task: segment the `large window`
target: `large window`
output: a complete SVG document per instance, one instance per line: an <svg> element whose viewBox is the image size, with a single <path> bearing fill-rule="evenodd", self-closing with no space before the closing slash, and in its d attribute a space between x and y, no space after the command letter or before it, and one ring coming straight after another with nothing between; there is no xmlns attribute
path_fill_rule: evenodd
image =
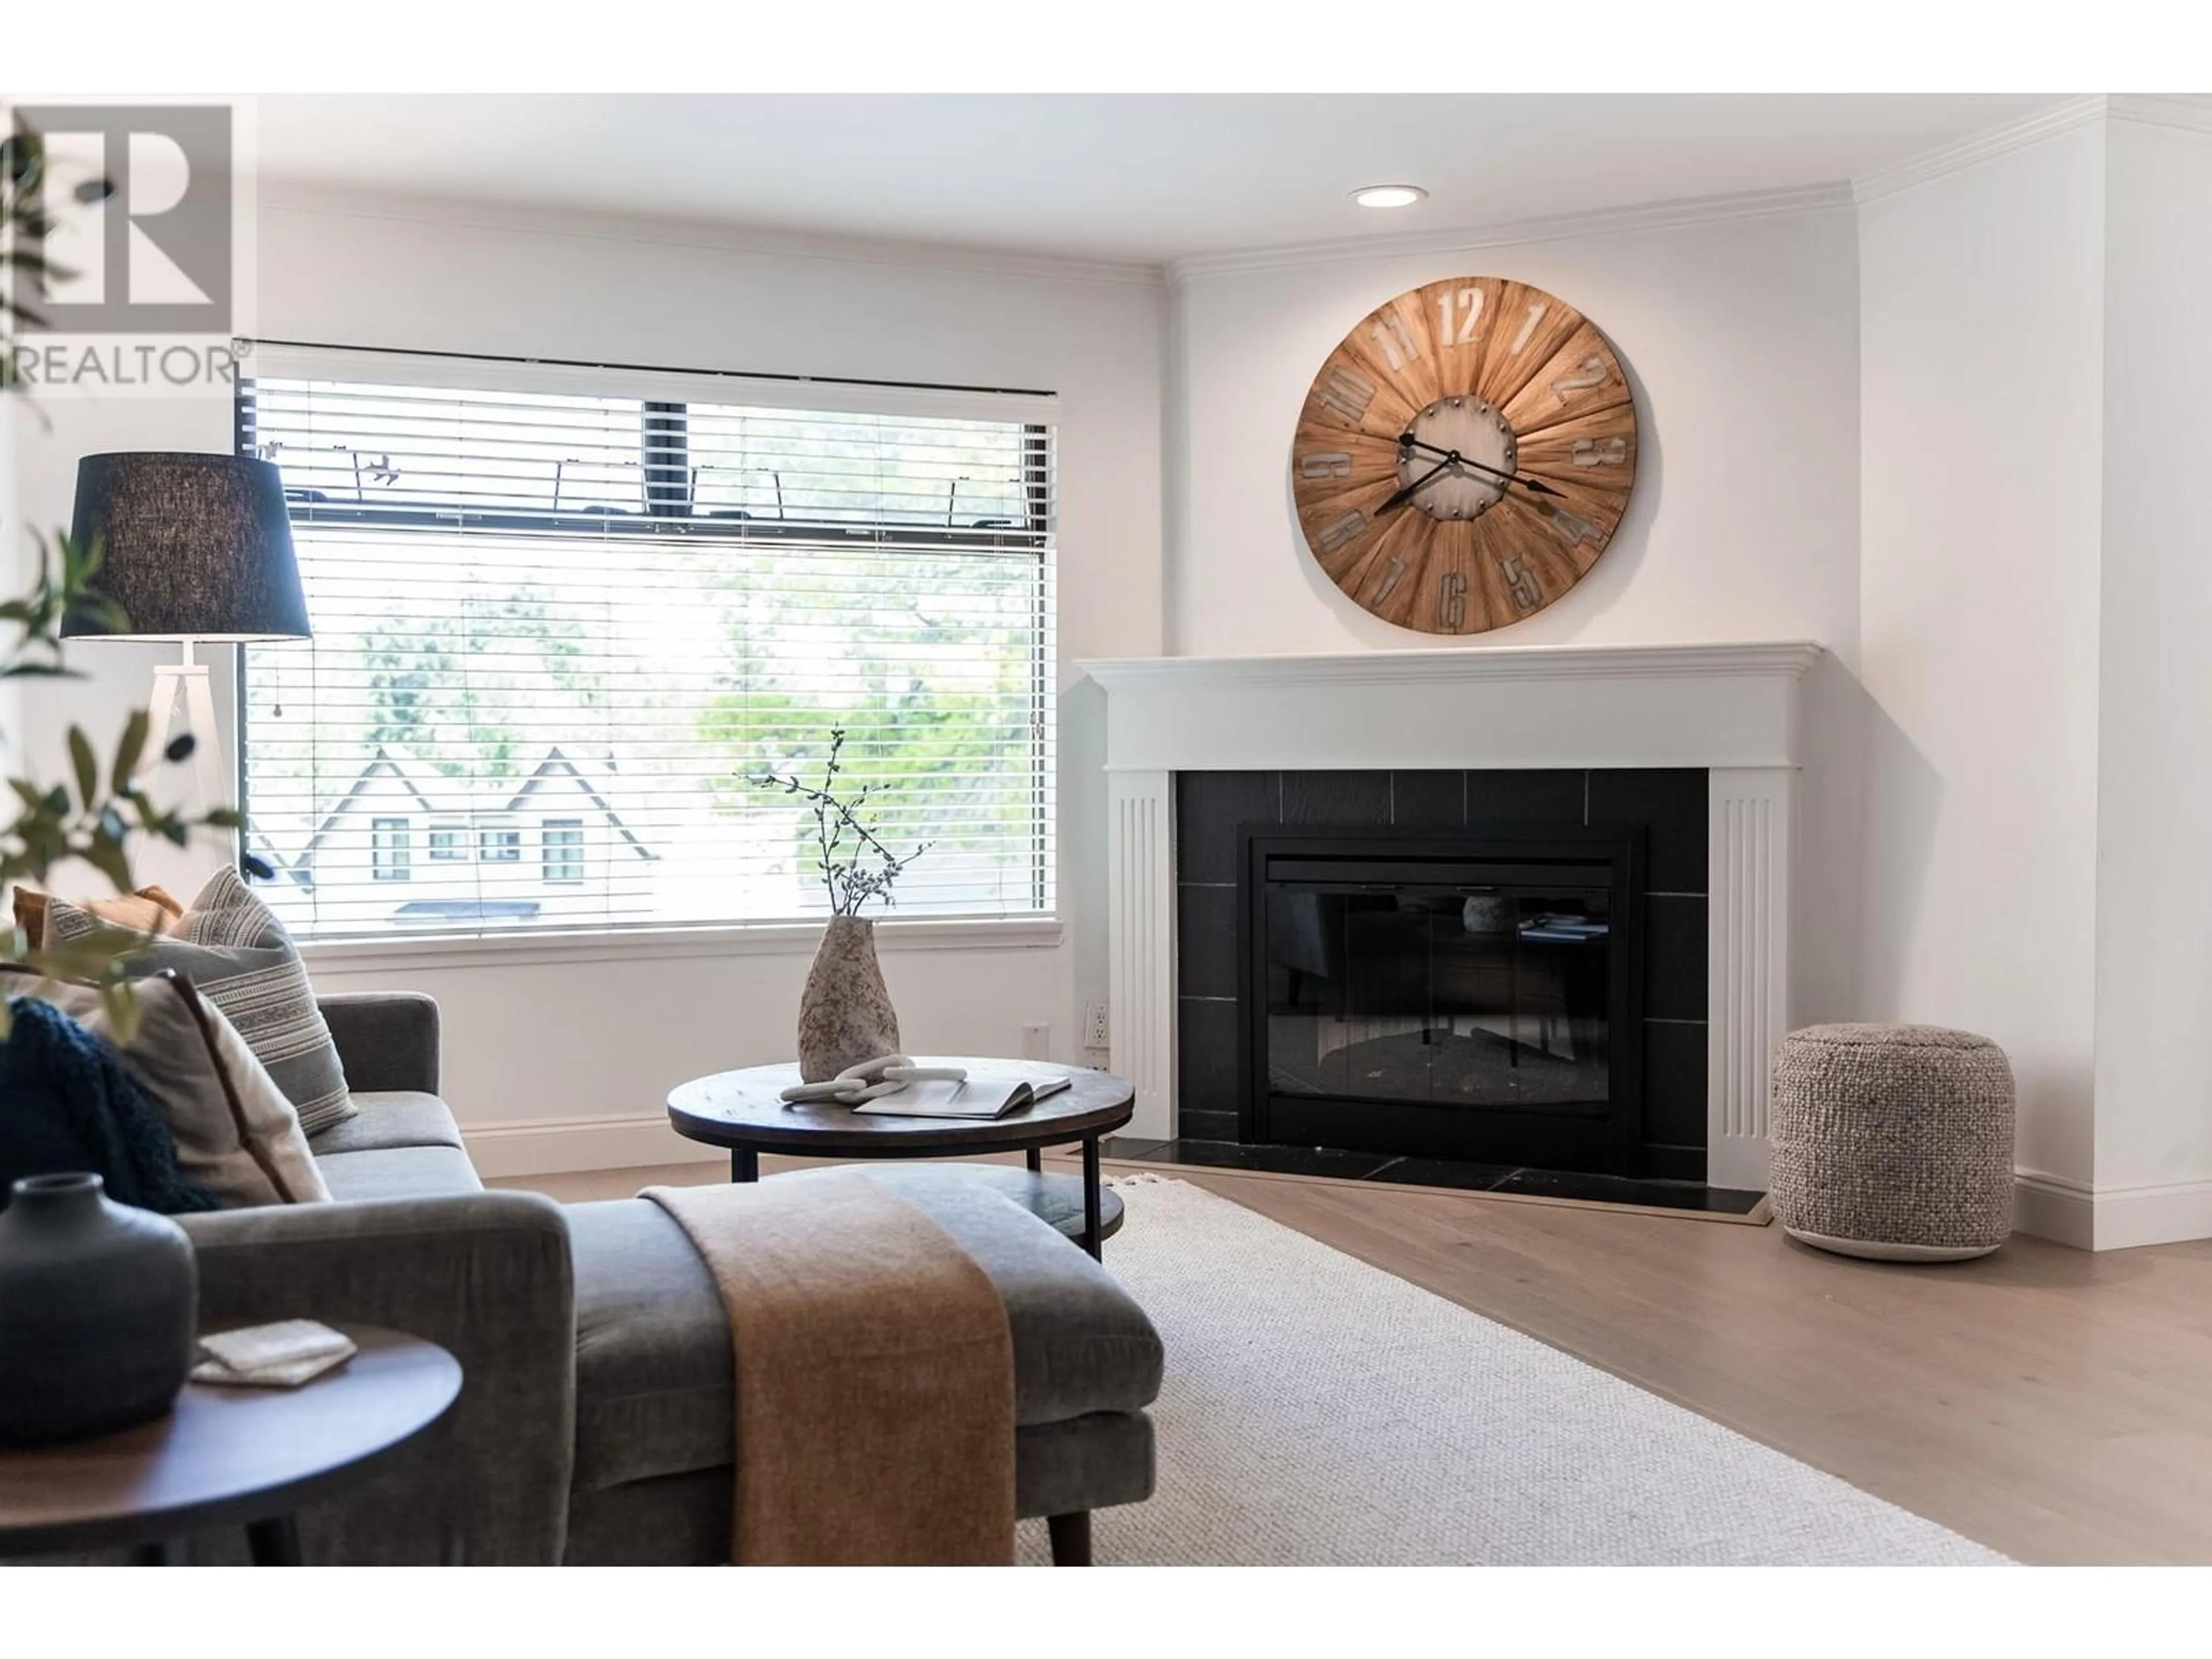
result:
<svg viewBox="0 0 2212 1659"><path fill-rule="evenodd" d="M283 469L315 638L247 650L240 753L251 848L276 871L264 891L307 937L797 921L823 915L817 820L803 798L748 783L763 771L816 778L839 731L848 789L867 787L880 835L899 853L928 843L897 886L896 914L1004 917L1050 913L1054 902L1053 401L1043 395L787 382L259 346L239 393L240 446ZM414 865L394 823L430 822L430 862Z"/></svg>

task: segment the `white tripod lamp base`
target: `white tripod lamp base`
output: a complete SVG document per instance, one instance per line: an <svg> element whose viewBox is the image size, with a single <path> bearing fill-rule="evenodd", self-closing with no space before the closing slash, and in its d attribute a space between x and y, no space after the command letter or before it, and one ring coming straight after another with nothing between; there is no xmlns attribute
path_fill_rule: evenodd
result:
<svg viewBox="0 0 2212 1659"><path fill-rule="evenodd" d="M195 738L191 761L196 794L190 803L173 803L191 817L222 804L218 753L219 729L216 723L208 665L189 662L157 665L149 709L149 741L141 775L161 765L179 698L185 703L185 729Z"/></svg>

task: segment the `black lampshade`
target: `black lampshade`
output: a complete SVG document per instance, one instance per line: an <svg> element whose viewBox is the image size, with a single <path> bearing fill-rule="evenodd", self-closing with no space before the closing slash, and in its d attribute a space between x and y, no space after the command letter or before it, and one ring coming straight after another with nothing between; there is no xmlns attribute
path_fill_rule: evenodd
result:
<svg viewBox="0 0 2212 1659"><path fill-rule="evenodd" d="M261 459L214 453L145 452L95 454L80 461L72 532L76 545L100 544L105 557L91 586L121 606L129 625L112 630L82 617L64 623L64 635L233 641L308 637L310 631L279 470Z"/></svg>

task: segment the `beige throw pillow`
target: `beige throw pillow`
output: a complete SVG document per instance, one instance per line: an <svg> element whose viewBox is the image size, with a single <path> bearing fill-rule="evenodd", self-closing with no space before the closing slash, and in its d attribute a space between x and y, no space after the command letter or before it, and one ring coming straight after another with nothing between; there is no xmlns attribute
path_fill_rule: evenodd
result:
<svg viewBox="0 0 2212 1659"><path fill-rule="evenodd" d="M125 1066L171 1127L181 1172L214 1194L227 1208L327 1200L330 1197L293 1107L231 1023L183 976L167 971L136 982L139 1027L128 1044L115 1044ZM50 984L42 994L82 1025L112 1042L112 1024L94 988ZM39 976L19 968L0 969L0 995L32 994Z"/></svg>
<svg viewBox="0 0 2212 1659"><path fill-rule="evenodd" d="M209 880L187 911L131 959L130 971L137 975L170 969L190 978L204 1000L225 1012L297 1110L305 1133L313 1136L355 1114L333 1038L320 1012L299 952L276 915L234 869L225 867ZM55 898L46 907L46 927L52 942L82 937L98 925L82 908Z"/></svg>

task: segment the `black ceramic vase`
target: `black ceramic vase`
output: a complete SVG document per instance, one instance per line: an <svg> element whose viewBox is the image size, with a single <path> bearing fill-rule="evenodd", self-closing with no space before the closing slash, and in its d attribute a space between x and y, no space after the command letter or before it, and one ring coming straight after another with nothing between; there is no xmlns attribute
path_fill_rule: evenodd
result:
<svg viewBox="0 0 2212 1659"><path fill-rule="evenodd" d="M47 1444L116 1430L157 1417L169 1410L188 1373L196 1343L197 1271L193 1249L183 1230L166 1217L107 1200L97 1174L59 1174L19 1179L0 1218L0 1445Z"/></svg>

